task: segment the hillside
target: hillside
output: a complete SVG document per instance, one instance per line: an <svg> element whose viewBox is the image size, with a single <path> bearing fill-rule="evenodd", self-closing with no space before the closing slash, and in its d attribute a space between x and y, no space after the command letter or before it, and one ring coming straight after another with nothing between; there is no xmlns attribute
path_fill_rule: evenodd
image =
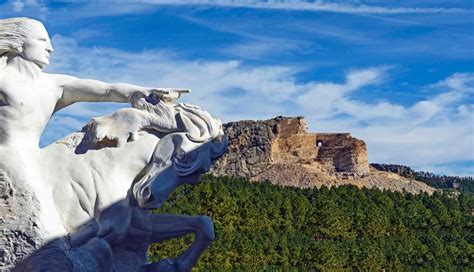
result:
<svg viewBox="0 0 474 272"><path fill-rule="evenodd" d="M196 267L197 271L227 271L231 270L248 271L276 270L332 271L474 271L474 252L472 227L474 200L472 195L461 194L457 197L436 192L431 195L424 193L415 195L369 189L360 189L354 186L325 187L304 189L272 185L268 182L252 183L242 179L206 176L199 185L180 187L158 212L178 214L206 214L214 220L216 239L200 259ZM182 239L176 239L153 245L150 249L150 258L174 257L185 250L192 242L192 235Z"/></svg>
<svg viewBox="0 0 474 272"><path fill-rule="evenodd" d="M393 172L380 170L369 165L365 141L353 137L348 133L308 133L306 123L303 117L277 117L273 119L262 121L243 121L227 123L223 126L229 141L229 151L213 166L212 173L218 176L230 176L246 178L252 181L263 181L268 180L274 184L304 188L328 186L354 185L358 187L375 188L401 192L404 191L414 193L425 192L432 194L436 189L410 176L404 176Z"/></svg>
<svg viewBox="0 0 474 272"><path fill-rule="evenodd" d="M212 175L205 176L199 185L179 188L158 212L165 213L197 215L202 214L210 216L214 221L216 239L201 258L196 267L196 271L260 271L264 270L303 271L469 271L474 270L474 253L472 225L474 204L474 195L462 193L454 194L437 189L444 189L450 184L462 186L470 181L461 178L442 183L443 178L413 170L403 166L378 164L369 164L365 142L346 133L308 133L304 119L300 117L294 118L279 117L264 121L245 121L229 123L224 126L229 142L229 152L213 166ZM192 235L183 238L175 239L151 246L149 252L150 259L173 258L193 243Z"/></svg>
<svg viewBox="0 0 474 272"><path fill-rule="evenodd" d="M462 192L474 194L474 178L468 176L462 177L456 176L438 175L431 173L423 171L415 171L408 166L391 164L374 164L376 163L370 165L380 171L392 172L409 179L415 179L423 182L427 184L432 187L439 189L453 189Z"/></svg>

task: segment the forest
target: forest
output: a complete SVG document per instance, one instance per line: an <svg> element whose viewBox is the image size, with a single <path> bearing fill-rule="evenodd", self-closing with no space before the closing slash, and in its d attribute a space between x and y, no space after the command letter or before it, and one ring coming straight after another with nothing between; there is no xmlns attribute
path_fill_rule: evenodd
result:
<svg viewBox="0 0 474 272"><path fill-rule="evenodd" d="M439 175L424 171L416 171L407 166L402 165L390 164L386 164L372 163L371 166L381 171L385 171L392 172L410 179L415 179L423 182L434 188L446 190L453 190L460 191L465 193L474 194L474 178L470 176L455 176Z"/></svg>
<svg viewBox="0 0 474 272"><path fill-rule="evenodd" d="M431 186L435 188L444 189L456 189L459 191L466 193L474 194L474 178L468 176L464 177L452 176L441 175L437 175L427 172L420 171L416 173L416 179L420 181L424 182Z"/></svg>
<svg viewBox="0 0 474 272"><path fill-rule="evenodd" d="M254 271L261 270L364 271L420 271L474 271L474 198L473 194L436 192L431 196L425 193L416 195L371 189L360 189L354 186L304 189L272 185L268 182L254 183L241 179L206 175L200 184L193 186L183 186L172 195L163 207L155 212L193 215L206 214L213 219L217 238L202 256L196 267L196 271L213 270L229 270ZM167 257L175 257L192 243L193 235L152 245L149 250L149 259L155 260Z"/></svg>

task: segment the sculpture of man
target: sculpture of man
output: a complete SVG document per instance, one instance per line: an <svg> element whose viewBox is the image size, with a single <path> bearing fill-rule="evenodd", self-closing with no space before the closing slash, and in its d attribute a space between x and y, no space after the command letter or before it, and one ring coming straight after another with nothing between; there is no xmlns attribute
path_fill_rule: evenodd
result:
<svg viewBox="0 0 474 272"><path fill-rule="evenodd" d="M43 168L41 164L45 162L39 147L39 141L42 133L53 113L76 102L96 101L105 102L130 102L140 93L146 96L153 92L161 93L157 90L128 84L109 84L95 80L81 79L66 75L43 73L42 69L49 65L49 59L53 50L48 33L41 22L26 18L13 18L0 20L0 81L0 160L0 168L5 169L8 175L17 182L29 182L28 186L40 185L31 182L48 173L41 173ZM60 234L55 229L56 224L49 224L45 226L51 235ZM43 203L49 200L46 195ZM166 96L162 91L161 96Z"/></svg>
<svg viewBox="0 0 474 272"><path fill-rule="evenodd" d="M208 217L165 216L131 213L144 205L147 209L161 205L171 191L187 177L194 183L198 181L200 174L209 170L211 160L223 154L226 144L221 144L214 156L215 147L205 145L206 141L212 141L222 135L220 122L198 107L179 105L173 103L186 89L147 88L123 83L112 84L65 75L45 73L41 70L47 66L53 49L48 33L41 22L26 18L0 19L0 184L14 181L14 188L32 192L32 201L40 203L39 214L35 214L44 225L40 233L47 240L67 236L66 248L82 247L86 251L90 248L113 259L112 252L123 252L123 247L113 247L122 237L145 237L141 233L148 233L139 252L146 252L146 246L151 242L164 240L191 232L196 233L196 242L188 251L175 261L169 260L154 267L187 271L214 237L212 223ZM154 109L154 118L149 113L135 109L128 109L101 120L126 131L128 133L101 133L97 141L106 136L117 142L117 146L131 141L130 137L147 126L158 128L167 133L180 131L198 133L209 132L200 141L178 133L163 139L162 147L156 144L162 139L153 132L148 132L135 144L129 144L119 151L111 150L99 150L83 155L68 151L66 147L59 144L53 144L43 149L39 148L39 138L54 112L77 102L128 102ZM174 149L203 153L191 162L177 162L183 158L187 160L185 154L180 154L176 162L191 167L192 171L173 171L174 159L177 153ZM120 160L121 165L131 168L128 172L118 167L100 165L104 157L110 160ZM75 252L66 254L70 265L84 254ZM93 237L100 237L101 250L89 242ZM129 190L131 182L138 179L140 189ZM149 184L150 179L163 179L158 186ZM151 97L158 98L155 106L146 103ZM111 265L97 266L101 269L110 269ZM89 252L88 263L95 256ZM130 225L134 234L126 233ZM151 174L142 177L147 168ZM176 228L174 232L168 233L169 227ZM100 190L110 191L99 195ZM0 217L3 209L0 202ZM94 129L95 137L100 134ZM96 130L99 123L93 123ZM149 195L153 189L156 195ZM79 260L74 267L81 265ZM27 242L37 246L35 242Z"/></svg>
<svg viewBox="0 0 474 272"><path fill-rule="evenodd" d="M49 59L53 50L48 34L42 23L32 19L22 18L0 19L0 121L2 125L0 133L0 146L13 148L19 146L33 149L38 148L40 136L53 113L76 102L131 102L135 94L140 93L146 96L153 92L163 99L168 99L177 93L169 94L170 89L147 88L124 83L110 84L94 80L80 79L66 75L43 73L42 69L49 65Z"/></svg>

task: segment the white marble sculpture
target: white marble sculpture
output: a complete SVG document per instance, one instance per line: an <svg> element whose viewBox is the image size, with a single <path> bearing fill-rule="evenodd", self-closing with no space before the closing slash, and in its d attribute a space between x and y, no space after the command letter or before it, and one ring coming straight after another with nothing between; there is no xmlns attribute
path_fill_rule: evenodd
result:
<svg viewBox="0 0 474 272"><path fill-rule="evenodd" d="M53 49L47 32L41 22L25 18L0 19L0 205L0 230L3 235L0 239L0 266L17 271L189 271L214 238L213 224L209 217L160 214L150 214L150 209L160 207L169 195L178 185L199 183L200 175L210 170L211 162L223 154L228 146L219 121L201 108L175 102L186 89L145 88L128 84L111 84L64 75L43 73L42 69L47 66ZM44 148L39 148L39 139L50 117L60 109L80 101L99 102L107 101L131 103L133 107L120 110L108 116L92 119L82 130ZM148 244L188 234L195 233L195 240L188 250L176 258L149 264L145 261Z"/></svg>

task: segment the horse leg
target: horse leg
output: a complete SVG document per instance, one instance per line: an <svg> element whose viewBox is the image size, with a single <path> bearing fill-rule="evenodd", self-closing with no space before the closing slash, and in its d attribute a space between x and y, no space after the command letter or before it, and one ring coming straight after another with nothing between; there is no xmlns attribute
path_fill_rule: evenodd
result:
<svg viewBox="0 0 474 272"><path fill-rule="evenodd" d="M65 249L61 243L61 239L54 240L35 251L20 262L17 266L13 268L12 272L39 272L43 271L62 272L87 271L112 271L112 253L110 245L105 240L98 238L93 238L83 245L71 250Z"/></svg>
<svg viewBox="0 0 474 272"><path fill-rule="evenodd" d="M148 265L147 270L160 270L191 271L192 266L198 261L200 256L215 238L213 223L209 217L205 216L192 216L164 214L153 214L149 216L152 226L152 233L151 242L159 242L191 233L195 233L195 239L193 243L184 253L172 260L166 259L154 264Z"/></svg>

